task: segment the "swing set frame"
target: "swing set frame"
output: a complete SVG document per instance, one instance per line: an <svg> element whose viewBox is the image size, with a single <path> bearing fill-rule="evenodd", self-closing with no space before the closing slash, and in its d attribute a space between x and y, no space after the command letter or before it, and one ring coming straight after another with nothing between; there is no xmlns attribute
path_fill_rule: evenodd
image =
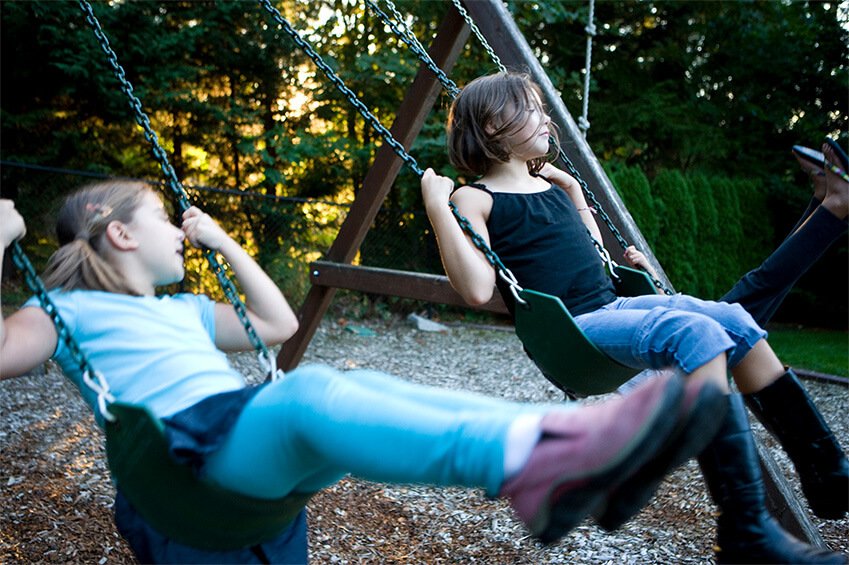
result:
<svg viewBox="0 0 849 565"><path fill-rule="evenodd" d="M445 277L355 266L351 264L356 253L405 160L389 142L381 146L345 221L324 260L310 265L312 286L299 312L300 330L281 350L275 364L244 316L243 323L262 361L270 361L270 374L277 376L275 365L287 370L297 365L328 307L337 287L382 294L391 294L428 301L466 306ZM643 249L662 279L657 286L669 285L663 271L565 106L504 5L496 0L454 0L454 5L443 20L430 50L433 63L444 72L451 70L473 29L490 52L504 60L509 67L527 72L540 87L553 119L565 133L563 147L570 168L591 187L601 208L611 210L621 225L603 233L603 246L623 243L623 236ZM126 452L138 432L144 436L161 437L161 422L142 409L113 402L115 422L106 417L107 388L101 398L101 411L107 419L107 433L113 436L109 465L119 482L133 472L134 465L126 466L133 454ZM389 134L400 143L405 154L419 133L429 112L440 94L441 88L432 70L422 67L400 107ZM83 0L79 3L88 13L88 18L133 106L166 176L184 209L188 206L187 198L135 97L87 2ZM822 540L809 518L788 504L795 499L788 487L775 480L777 467L765 465L769 498L782 511L778 516L783 525L793 533L821 546ZM218 540L228 547L257 543L283 528L306 503L311 493L300 497L267 502L276 508L259 506L258 520L269 523L268 514L278 513L279 519L261 533L239 533L236 540ZM210 508L210 515L219 504L242 505L249 513L254 500L224 491L223 498L209 493L209 485L200 485L197 504ZM206 524L188 527L188 539L181 533L196 511L166 527L173 539L200 547L208 529ZM137 506L146 493L162 485L158 482L145 486L141 483L133 497ZM218 276L238 313L240 301L226 278ZM498 312L506 312L504 302L497 298L483 308ZM161 514L160 503L174 502L172 497L157 498L153 513ZM17 243L13 246L13 258L27 260ZM169 465L160 460L145 476L157 476L158 465ZM187 476L186 489L199 485L195 477ZM137 429L128 436L121 436L130 423ZM219 274L214 256L210 253L209 258L214 271ZM772 459L761 449L761 462ZM58 314L44 306L55 322ZM144 516L154 523L161 520L153 516ZM271 5L267 0L259 0L267 8ZM162 445L156 445L155 450L162 453Z"/></svg>

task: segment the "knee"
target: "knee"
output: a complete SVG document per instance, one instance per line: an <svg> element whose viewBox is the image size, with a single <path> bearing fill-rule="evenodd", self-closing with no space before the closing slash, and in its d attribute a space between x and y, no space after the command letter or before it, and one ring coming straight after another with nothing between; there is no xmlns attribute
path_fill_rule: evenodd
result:
<svg viewBox="0 0 849 565"><path fill-rule="evenodd" d="M691 348L706 340L718 340L723 341L728 337L721 324L709 316L699 313L671 310L667 310L660 315L656 323L656 329L671 340L678 343L679 347Z"/></svg>
<svg viewBox="0 0 849 565"><path fill-rule="evenodd" d="M655 346L667 351L671 358L666 360L689 373L719 357L725 359L726 352L734 347L734 343L719 323L710 317L702 314L679 311L666 311L659 316L653 330L659 338L654 338Z"/></svg>

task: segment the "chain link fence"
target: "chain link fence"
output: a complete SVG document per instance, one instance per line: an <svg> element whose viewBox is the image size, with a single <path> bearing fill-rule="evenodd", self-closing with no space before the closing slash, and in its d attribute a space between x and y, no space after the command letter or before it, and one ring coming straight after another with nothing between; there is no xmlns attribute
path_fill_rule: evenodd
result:
<svg viewBox="0 0 849 565"><path fill-rule="evenodd" d="M281 197L206 187L184 186L191 200L215 219L250 252L281 288L294 306L298 306L309 289L309 263L322 258L332 244L349 210L349 205L312 199ZM107 179L126 178L7 162L2 162L2 198L11 198L27 222L28 234L21 243L37 270L41 272L58 245L54 230L56 218L65 196L79 187ZM420 210L381 209L366 236L355 262L362 265L426 273L443 274L437 247L425 212ZM166 290L205 293L217 299L224 299L214 274L208 269L204 255L197 250L186 248L186 276L183 282ZM20 296L5 297L8 304L29 296L27 289L15 284L19 278L13 267L2 270L20 292ZM179 208L175 205L169 188L163 182L127 178L144 181L161 188L164 201L171 212Z"/></svg>

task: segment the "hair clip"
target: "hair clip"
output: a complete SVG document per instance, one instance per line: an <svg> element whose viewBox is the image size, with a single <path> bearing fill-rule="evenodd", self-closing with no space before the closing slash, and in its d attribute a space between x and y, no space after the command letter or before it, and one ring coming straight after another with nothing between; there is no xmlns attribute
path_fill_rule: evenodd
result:
<svg viewBox="0 0 849 565"><path fill-rule="evenodd" d="M85 207L86 211L98 213L101 217L105 218L110 215L113 210L111 206L91 203L87 203Z"/></svg>

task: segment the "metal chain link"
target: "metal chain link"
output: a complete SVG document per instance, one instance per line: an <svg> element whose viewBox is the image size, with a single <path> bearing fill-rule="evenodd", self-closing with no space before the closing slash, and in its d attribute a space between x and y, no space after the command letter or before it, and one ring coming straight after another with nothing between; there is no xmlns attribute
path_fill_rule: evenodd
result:
<svg viewBox="0 0 849 565"><path fill-rule="evenodd" d="M109 387L103 375L92 366L87 357L73 337L69 328L60 315L58 309L53 302L32 264L21 247L18 241L14 241L11 246L13 264L23 273L25 282L38 299L42 309L47 313L56 329L59 338L68 349L72 359L76 362L83 374L82 380L97 396L97 402L100 412L104 419L111 422L115 421L115 416L108 411L108 403L114 402L114 398L109 391Z"/></svg>
<svg viewBox="0 0 849 565"><path fill-rule="evenodd" d="M449 206L462 230L470 237L474 245L482 252L501 278L509 284L512 293L517 303L523 305L527 302L518 295L523 290L515 276L502 262L495 252L490 248L479 234L474 229L469 220L462 215L453 201L449 201Z"/></svg>
<svg viewBox="0 0 849 565"><path fill-rule="evenodd" d="M280 26L326 76L346 97L351 104L355 107L364 119L368 122L408 165L418 176L422 176L424 172L418 165L415 159L407 153L405 149L367 108L356 95L321 57L300 35L268 0L260 0L261 5L270 13L272 17Z"/></svg>
<svg viewBox="0 0 849 565"><path fill-rule="evenodd" d="M453 0L453 4L477 38L481 45L486 51L490 58L496 65L500 72L504 73L508 72L506 67L502 63L500 59L489 44L467 11L462 5L460 0Z"/></svg>
<svg viewBox="0 0 849 565"><path fill-rule="evenodd" d="M92 10L91 6L87 0L80 0L79 5L86 15L86 21L92 28L102 50L106 55L116 77L120 83L122 92L127 96L130 105L135 115L136 122L143 128L145 137L152 146L152 151L172 190L177 197L182 211L186 211L191 204L185 191L168 159L167 154L160 144L157 134L152 129L149 118L142 108L141 101L134 95L132 86L127 79L125 72ZM249 320L246 306L239 296L235 286L227 275L225 267L219 262L215 251L208 249L203 250L211 269L216 276L226 297L234 307L251 343L259 355L264 370L269 371L270 367L267 360L271 359L271 354Z"/></svg>
<svg viewBox="0 0 849 565"><path fill-rule="evenodd" d="M438 67L412 32L403 24L405 29L400 29L398 24L394 22L371 0L365 0L367 4L391 30L395 35L408 45L408 46L422 63L426 65L437 77L440 82L451 97L454 98L459 94L459 89L456 84L449 78L443 70ZM397 21L402 22L402 16L395 7L391 0L385 0Z"/></svg>
<svg viewBox="0 0 849 565"><path fill-rule="evenodd" d="M72 337L70 331L49 296L47 291L28 258L23 251L19 243L15 241L11 246L13 262L24 275L26 284L38 298L42 308L52 320L60 339L64 341L70 352L72 357L78 364L81 370L93 373L95 372L87 357Z"/></svg>

